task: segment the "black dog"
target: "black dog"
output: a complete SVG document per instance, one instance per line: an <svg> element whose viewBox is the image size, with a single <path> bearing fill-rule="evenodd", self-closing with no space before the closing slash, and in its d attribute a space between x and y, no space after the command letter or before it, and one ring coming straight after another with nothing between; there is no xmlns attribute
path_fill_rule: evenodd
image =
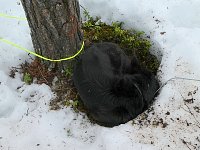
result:
<svg viewBox="0 0 200 150"><path fill-rule="evenodd" d="M101 43L95 44L88 48L82 56L75 68L73 77L74 83L77 89L84 104L87 108L95 120L102 125L107 126L113 126L125 123L134 118L148 108L148 106L152 101L154 97L155 92L159 87L158 82L150 71L143 69L134 57L131 61L124 53L116 44L105 42Z"/></svg>

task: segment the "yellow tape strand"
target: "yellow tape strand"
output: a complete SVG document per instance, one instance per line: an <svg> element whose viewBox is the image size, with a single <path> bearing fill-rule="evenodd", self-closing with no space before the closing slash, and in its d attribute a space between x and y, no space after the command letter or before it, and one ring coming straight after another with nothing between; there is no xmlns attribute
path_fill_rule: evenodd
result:
<svg viewBox="0 0 200 150"><path fill-rule="evenodd" d="M0 37L0 41L10 45L19 49L27 52L42 59L49 61L55 62L59 62L69 60L74 58L78 55L80 54L84 47L84 40L83 42L80 50L74 55L66 58L58 59L50 59L42 56L23 47L12 42L8 40L1 38Z"/></svg>
<svg viewBox="0 0 200 150"><path fill-rule="evenodd" d="M11 16L3 13L0 13L0 17L8 18L20 20L28 20L26 18L22 17Z"/></svg>
<svg viewBox="0 0 200 150"><path fill-rule="evenodd" d="M5 43L17 48L21 50L23 50L35 56L45 60L55 62L59 62L69 60L74 58L78 55L80 54L84 47L84 40L83 42L80 50L74 55L66 58L58 59L50 59L40 55L25 48L10 41L3 38L0 38L0 42L1 41ZM26 18L20 17L12 16L2 13L0 13L0 17L15 19L20 20L27 20Z"/></svg>

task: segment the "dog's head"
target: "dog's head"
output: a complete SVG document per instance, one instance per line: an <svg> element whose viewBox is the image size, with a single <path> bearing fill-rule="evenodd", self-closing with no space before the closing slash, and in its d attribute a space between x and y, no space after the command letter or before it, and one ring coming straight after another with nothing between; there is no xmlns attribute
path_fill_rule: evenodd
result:
<svg viewBox="0 0 200 150"><path fill-rule="evenodd" d="M134 80L136 85L137 85L141 92L143 96L144 105L144 109L145 111L148 107L150 103L151 104L153 101L157 91L159 89L159 85L158 81L155 76L155 75L150 72L151 71L145 70L141 70L141 72L137 74L135 74L133 75L135 80Z"/></svg>
<svg viewBox="0 0 200 150"><path fill-rule="evenodd" d="M135 107L141 107L142 110L146 110L148 107L153 101L157 90L158 90L159 86L158 80L155 77L151 72L145 69L141 69L140 71L134 74L126 75L123 76L114 81L114 85L115 95L120 97L121 96L129 98L135 101L139 101L137 102L138 106Z"/></svg>

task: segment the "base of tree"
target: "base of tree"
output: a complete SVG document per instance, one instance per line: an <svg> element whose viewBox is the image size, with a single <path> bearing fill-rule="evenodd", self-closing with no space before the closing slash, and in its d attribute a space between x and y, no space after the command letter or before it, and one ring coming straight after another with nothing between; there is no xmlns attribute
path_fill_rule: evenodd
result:
<svg viewBox="0 0 200 150"><path fill-rule="evenodd" d="M149 49L151 45L149 40L147 38L143 38L143 32L139 32L134 30L125 30L122 28L123 24L122 22L115 22L111 25L101 22L100 18L92 18L86 11L86 15L87 21L83 22L84 39L86 44L85 49L91 44L95 42L100 42L104 41L111 42L118 44L125 52L128 56L136 55L143 66L147 68L156 74L159 66L159 62L156 57L150 54ZM45 84L49 85L57 97L51 101L50 106L50 110L57 110L64 107L69 107L73 108L75 112L82 112L86 113L92 123L96 122L91 118L80 99L80 98L74 85L72 79L73 69L73 65L66 67L62 73L57 70L50 70L38 59L36 59L31 63L24 62L26 63L20 65L20 68L13 68L10 72L10 77L14 78L17 71L23 74L23 80L28 84L34 83L41 84ZM151 107L147 112L153 110ZM139 122L145 118L141 119L140 117ZM73 64L75 62L68 62ZM145 111L144 114L147 115ZM72 61L76 61L75 59ZM135 122L132 123L135 124Z"/></svg>

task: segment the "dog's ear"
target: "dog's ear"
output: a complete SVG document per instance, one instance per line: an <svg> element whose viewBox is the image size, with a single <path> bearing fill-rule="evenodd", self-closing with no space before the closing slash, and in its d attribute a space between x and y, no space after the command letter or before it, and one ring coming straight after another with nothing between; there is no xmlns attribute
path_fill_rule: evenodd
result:
<svg viewBox="0 0 200 150"><path fill-rule="evenodd" d="M131 71L132 73L136 73L141 72L139 71L143 68L140 66L140 64L138 60L134 55L131 60Z"/></svg>

